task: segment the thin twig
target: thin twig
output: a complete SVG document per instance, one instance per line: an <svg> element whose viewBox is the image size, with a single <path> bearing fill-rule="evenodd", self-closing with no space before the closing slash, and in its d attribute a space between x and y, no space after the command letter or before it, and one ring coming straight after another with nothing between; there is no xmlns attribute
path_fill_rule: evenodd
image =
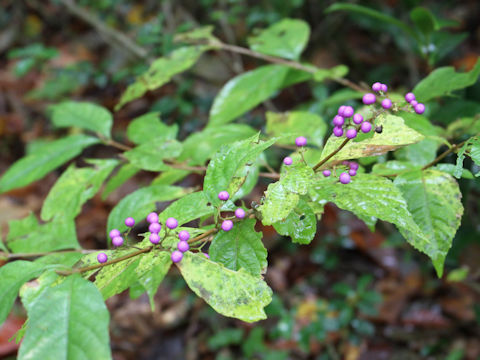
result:
<svg viewBox="0 0 480 360"><path fill-rule="evenodd" d="M52 252L48 252L26 253L6 253L0 252L0 258L6 259L7 261L16 259L29 258L35 258L45 256L47 255L61 253L59 254L66 253L76 253L87 254L98 251L99 250L73 249L71 250L63 250Z"/></svg>
<svg viewBox="0 0 480 360"><path fill-rule="evenodd" d="M341 145L326 157L316 164L312 169L315 171L323 165L330 159L338 153L351 139L347 138L345 138L345 140L340 144Z"/></svg>

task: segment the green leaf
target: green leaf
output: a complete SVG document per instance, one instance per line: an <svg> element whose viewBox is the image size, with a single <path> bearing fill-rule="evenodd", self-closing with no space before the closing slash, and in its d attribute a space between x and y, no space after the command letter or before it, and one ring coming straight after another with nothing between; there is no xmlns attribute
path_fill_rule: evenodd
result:
<svg viewBox="0 0 480 360"><path fill-rule="evenodd" d="M261 31L255 36L248 38L248 43L251 49L254 51L269 55L281 57L292 60L298 60L308 41L310 33L309 24L302 20L292 19L287 18L280 21Z"/></svg>
<svg viewBox="0 0 480 360"><path fill-rule="evenodd" d="M407 161L415 165L420 166L426 165L435 159L436 157L437 150L439 146L438 141L431 139L424 139L420 141L420 142L406 146L395 151L394 155L396 159L401 160Z"/></svg>
<svg viewBox="0 0 480 360"><path fill-rule="evenodd" d="M121 231L125 230L127 228L124 223L125 217L133 217L137 223L144 219L150 212L155 210L156 206L156 202L168 201L176 199L181 197L189 192L189 189L178 187L162 185L154 185L139 189L123 198L113 209L109 215L107 229L107 237L109 231L115 228Z"/></svg>
<svg viewBox="0 0 480 360"><path fill-rule="evenodd" d="M51 119L53 124L57 127L77 127L82 129L86 129L99 134L108 139L111 137L111 129L113 121L112 114L106 109L98 105L86 102L80 102L66 101L59 104L53 105L49 107L49 111L51 111Z"/></svg>
<svg viewBox="0 0 480 360"><path fill-rule="evenodd" d="M174 217L177 219L179 226L206 215L214 214L214 208L208 204L209 202L202 191L191 193L177 200L167 207L159 216L160 223L164 223L167 218Z"/></svg>
<svg viewBox="0 0 480 360"><path fill-rule="evenodd" d="M268 186L263 204L257 210L261 213L262 219L263 225L272 225L280 221L284 221L291 212L297 205L301 195L305 195L311 185L314 178L314 173L312 169L302 163L297 163L288 167L284 167L284 171L281 175L280 180Z"/></svg>
<svg viewBox="0 0 480 360"><path fill-rule="evenodd" d="M104 200L115 190L122 185L129 179L137 174L140 170L135 166L129 163L126 163L121 166L115 175L112 176L107 182L102 193L102 200Z"/></svg>
<svg viewBox="0 0 480 360"><path fill-rule="evenodd" d="M410 13L410 17L412 21L424 36L428 36L429 35L436 30L436 21L434 16L429 10L424 7L419 6L413 9Z"/></svg>
<svg viewBox="0 0 480 360"><path fill-rule="evenodd" d="M183 143L183 151L179 158L180 161L189 160L189 164L196 165L204 164L206 160L211 158L224 144L230 144L236 141L243 140L252 136L258 132L248 125L242 124L227 124L212 127L208 127L202 131L191 134Z"/></svg>
<svg viewBox="0 0 480 360"><path fill-rule="evenodd" d="M210 111L209 127L224 124L232 121L271 97L280 89L283 87L284 80L290 68L280 65L265 65L237 76L226 83L216 97Z"/></svg>
<svg viewBox="0 0 480 360"><path fill-rule="evenodd" d="M426 236L426 240L419 240L414 232L410 234L415 247L428 255L431 259L439 277L442 276L445 259L461 220L463 213L463 207L461 201L461 194L457 182L449 174L434 170L415 171L399 175L394 182L401 191L408 204L409 209L415 221Z"/></svg>
<svg viewBox="0 0 480 360"><path fill-rule="evenodd" d="M313 75L315 81L318 82L322 82L327 79L332 79L341 78L347 75L349 70L348 66L342 65L338 65L328 69L317 69Z"/></svg>
<svg viewBox="0 0 480 360"><path fill-rule="evenodd" d="M155 90L171 80L173 76L182 72L188 69L195 64L199 57L211 47L207 46L186 46L177 49L167 56L155 60L147 71L136 79L134 83L129 86L123 94L118 104L116 105L115 110L119 109L127 103L143 96L148 90Z"/></svg>
<svg viewBox="0 0 480 360"><path fill-rule="evenodd" d="M14 253L22 252L29 253L46 252L64 249L75 249L80 247L78 243L76 235L75 224L72 218L65 218L61 216L57 216L51 221L41 225L38 222L35 215L31 214L23 219L10 221L9 226L10 230L7 237L7 245Z"/></svg>
<svg viewBox="0 0 480 360"><path fill-rule="evenodd" d="M460 178L463 172L463 164L465 157L467 151L473 138L469 138L463 145L460 149L457 154L457 159L455 169L453 175L453 176L457 178L457 179Z"/></svg>
<svg viewBox="0 0 480 360"><path fill-rule="evenodd" d="M105 300L129 288L134 283L137 281L136 269L140 262L140 258L138 256L109 265L101 268L101 269L97 274L94 283L102 295Z"/></svg>
<svg viewBox="0 0 480 360"><path fill-rule="evenodd" d="M61 215L67 219L76 217L80 213L83 204L94 196L104 181L118 163L118 160L109 159L105 160L101 160L89 161L95 165L95 168L78 168L73 165L68 168L60 177L50 191L42 207L41 216L42 220L47 221L53 219L54 216Z"/></svg>
<svg viewBox="0 0 480 360"><path fill-rule="evenodd" d="M422 102L426 102L437 97L451 95L453 91L465 88L476 83L480 73L480 59L478 59L476 64L471 71L459 73L455 71L455 68L451 67L444 67L438 68L432 72L425 78L421 82L417 84L413 91L418 101Z"/></svg>
<svg viewBox="0 0 480 360"><path fill-rule="evenodd" d="M248 163L254 162L261 153L275 142L275 138L265 142L259 140L259 133L249 139L238 141L230 145L223 146L214 156L210 162L207 169L204 181L204 192L207 199L214 205L222 204L218 197L218 192L225 190L229 191L232 198L239 189L239 184L233 180L236 177L240 177L245 165Z"/></svg>
<svg viewBox="0 0 480 360"><path fill-rule="evenodd" d="M293 242L303 244L309 244L314 238L316 231L317 220L314 212L310 206L304 200L300 200L294 210L290 212L290 213L284 221L278 222L272 225L279 234L286 236L290 236Z"/></svg>
<svg viewBox="0 0 480 360"><path fill-rule="evenodd" d="M340 184L335 178L324 178L316 182L315 186L311 188L310 193L312 201L322 204L326 202L334 202L339 208L350 211L362 219L372 217L395 224L402 234L413 246L422 251L423 246L428 241L414 220L407 207L407 203L398 188L388 179L370 174L357 174L348 185Z"/></svg>
<svg viewBox="0 0 480 360"><path fill-rule="evenodd" d="M267 251L262 242L262 233L255 231L256 219L248 219L234 224L233 229L227 232L221 231L214 237L209 249L209 255L213 261L221 263L227 268L233 270L237 270L244 269L253 275L259 275L266 270L267 264Z"/></svg>
<svg viewBox="0 0 480 360"><path fill-rule="evenodd" d="M313 113L301 111L292 111L294 112L280 113L266 112L266 133L272 136L281 136L287 134L292 134L284 137L277 142L280 144L286 144L290 145L294 143L295 138L301 135L306 137L309 144L314 144L320 147L323 146L323 139L327 130L327 124L321 117Z"/></svg>
<svg viewBox="0 0 480 360"><path fill-rule="evenodd" d="M190 43L203 42L207 41L214 44L219 41L212 34L214 27L210 25L207 26L197 27L192 30L179 33L175 34L174 39L175 42L185 42Z"/></svg>
<svg viewBox="0 0 480 360"><path fill-rule="evenodd" d="M18 260L6 264L0 267L0 326L4 322L12 307L17 296L21 286L26 282L40 275L40 274L44 267L44 265L28 261Z"/></svg>
<svg viewBox="0 0 480 360"><path fill-rule="evenodd" d="M160 171L168 169L168 166L161 160L166 159L172 159L177 157L182 152L182 144L175 140L165 140L160 138L140 145L128 151L123 154L132 164L138 168L151 171Z"/></svg>
<svg viewBox="0 0 480 360"><path fill-rule="evenodd" d="M190 252L186 252L181 262L177 264L184 278L191 290L201 297L216 311L222 315L239 319L248 322L258 321L267 318L263 308L270 303L272 299L272 291L261 277L252 275L245 270L233 271L219 264L209 260L201 254L194 254Z"/></svg>
<svg viewBox="0 0 480 360"><path fill-rule="evenodd" d="M400 173L406 171L415 169L419 169L420 167L410 163L411 162L393 160L392 161L388 161L384 163L378 163L373 166L372 171L373 174L384 176L387 176Z"/></svg>
<svg viewBox="0 0 480 360"><path fill-rule="evenodd" d="M479 166L480 166L480 136L479 138L478 136L474 138L471 143L469 155L474 162ZM477 177L480 176L480 172L478 172L474 175Z"/></svg>
<svg viewBox="0 0 480 360"><path fill-rule="evenodd" d="M169 126L160 121L160 112L151 112L134 119L129 125L127 129L127 137L135 144L151 143L155 140L173 140L176 138L178 131L178 125L176 124Z"/></svg>
<svg viewBox="0 0 480 360"><path fill-rule="evenodd" d="M188 175L190 174L190 171L188 170L179 169L175 168L169 168L169 169L160 173L151 183L151 185L171 185L183 179Z"/></svg>
<svg viewBox="0 0 480 360"><path fill-rule="evenodd" d="M83 149L99 142L97 138L79 134L70 136L44 144L37 152L26 156L14 163L4 174L0 180L0 193L13 189L22 187L42 178L51 171L80 154Z"/></svg>
<svg viewBox="0 0 480 360"><path fill-rule="evenodd" d="M380 155L406 145L412 144L420 141L424 138L421 134L405 125L402 118L394 115L386 114L381 114L375 121L375 126L382 126L384 130L380 133L373 132L373 136L367 138L363 140L355 141L349 141L346 146L330 159L329 162L371 156ZM322 159L327 157L331 153L338 148L345 139L344 137L336 137L332 135L328 140L322 152Z"/></svg>
<svg viewBox="0 0 480 360"><path fill-rule="evenodd" d="M442 163L431 168L444 172L445 172L453 176L455 175L456 169L456 165L452 164ZM469 179L474 179L473 175L470 171L466 169L462 169L461 176L462 178Z"/></svg>
<svg viewBox="0 0 480 360"><path fill-rule="evenodd" d="M93 284L78 275L72 275L56 286L47 288L28 308L28 323L24 338L19 350L18 360L32 359L111 359L108 328L109 318L109 313L98 291Z"/></svg>
<svg viewBox="0 0 480 360"><path fill-rule="evenodd" d="M151 251L142 256L140 261L135 270L138 280L145 289L149 297L152 310L153 312L155 306L154 297L160 284L167 273L172 263L169 252L163 251L159 252Z"/></svg>

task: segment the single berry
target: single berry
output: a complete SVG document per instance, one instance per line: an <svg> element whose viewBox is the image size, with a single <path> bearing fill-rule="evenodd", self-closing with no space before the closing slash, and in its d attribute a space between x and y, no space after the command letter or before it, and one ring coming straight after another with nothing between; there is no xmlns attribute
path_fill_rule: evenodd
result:
<svg viewBox="0 0 480 360"><path fill-rule="evenodd" d="M178 233L178 238L182 241L188 241L190 238L190 233L188 232L189 231L183 230Z"/></svg>
<svg viewBox="0 0 480 360"><path fill-rule="evenodd" d="M334 126L342 126L344 123L344 118L342 116L338 115L336 115L333 120L332 122Z"/></svg>
<svg viewBox="0 0 480 360"><path fill-rule="evenodd" d="M97 259L99 263L105 263L108 259L107 255L104 253L102 252L97 255Z"/></svg>
<svg viewBox="0 0 480 360"><path fill-rule="evenodd" d="M218 198L223 201L227 201L229 198L229 193L226 191L222 191L218 193Z"/></svg>
<svg viewBox="0 0 480 360"><path fill-rule="evenodd" d="M150 212L152 213L148 214L147 219L146 217L147 222L153 224L153 223L157 223L159 219L158 214L154 212Z"/></svg>
<svg viewBox="0 0 480 360"><path fill-rule="evenodd" d="M350 169L353 170L358 170L359 166L359 164L355 162L350 162L349 165Z"/></svg>
<svg viewBox="0 0 480 360"><path fill-rule="evenodd" d="M189 245L187 241L179 241L177 245L178 250L182 252L182 253L188 251L189 249Z"/></svg>
<svg viewBox="0 0 480 360"><path fill-rule="evenodd" d="M418 114L423 114L425 111L425 105L421 103L419 103L414 106L414 111Z"/></svg>
<svg viewBox="0 0 480 360"><path fill-rule="evenodd" d="M135 224L135 220L131 217L127 217L125 220L125 225L129 227L133 227Z"/></svg>
<svg viewBox="0 0 480 360"><path fill-rule="evenodd" d="M350 169L348 173L350 176L355 176L357 172L356 170Z"/></svg>
<svg viewBox="0 0 480 360"><path fill-rule="evenodd" d="M166 220L166 226L170 229L174 229L178 226L178 222L175 218L171 217Z"/></svg>
<svg viewBox="0 0 480 360"><path fill-rule="evenodd" d="M343 134L343 129L340 127L334 127L333 132L333 134L337 137L341 137Z"/></svg>
<svg viewBox="0 0 480 360"><path fill-rule="evenodd" d="M405 100L410 103L412 101L416 99L414 94L411 92L407 93L405 96Z"/></svg>
<svg viewBox="0 0 480 360"><path fill-rule="evenodd" d="M183 253L180 251L177 250L173 251L171 255L171 259L173 263L177 263L181 261L183 257Z"/></svg>
<svg viewBox="0 0 480 360"><path fill-rule="evenodd" d="M112 240L115 237L122 235L121 234L119 230L117 229L112 229L109 234L109 236Z"/></svg>
<svg viewBox="0 0 480 360"><path fill-rule="evenodd" d="M285 157L283 161L284 164L288 166L292 164L293 162L292 158L290 157Z"/></svg>
<svg viewBox="0 0 480 360"><path fill-rule="evenodd" d="M357 130L352 128L351 128L346 131L346 136L348 139L352 139L356 137L357 135Z"/></svg>
<svg viewBox="0 0 480 360"><path fill-rule="evenodd" d="M304 136L300 136L295 139L295 143L297 147L302 147L307 145L307 140Z"/></svg>
<svg viewBox="0 0 480 360"><path fill-rule="evenodd" d="M233 227L233 222L230 220L227 220L223 221L221 226L224 231L230 231Z"/></svg>
<svg viewBox="0 0 480 360"><path fill-rule="evenodd" d="M344 172L340 174L339 179L342 184L348 184L351 180L351 178L349 174Z"/></svg>
<svg viewBox="0 0 480 360"><path fill-rule="evenodd" d="M121 236L117 236L112 239L112 244L116 247L122 246L124 242L124 240Z"/></svg>
<svg viewBox="0 0 480 360"><path fill-rule="evenodd" d="M157 233L158 234L161 230L161 225L158 223L151 223L149 226L149 232L153 233Z"/></svg>
<svg viewBox="0 0 480 360"><path fill-rule="evenodd" d="M388 89L387 85L385 84L381 84L381 90L383 93L387 93Z"/></svg>
<svg viewBox="0 0 480 360"><path fill-rule="evenodd" d="M392 106L392 101L389 99L387 98L382 100L381 105L384 109L390 109Z"/></svg>
<svg viewBox="0 0 480 360"><path fill-rule="evenodd" d="M372 86L372 90L376 92L379 92L381 90L382 84L379 82L375 82Z"/></svg>
<svg viewBox="0 0 480 360"><path fill-rule="evenodd" d="M357 113L355 114L354 114L352 119L354 123L358 125L358 124L362 123L364 119L362 115Z"/></svg>
<svg viewBox="0 0 480 360"><path fill-rule="evenodd" d="M337 114L343 117L344 111L346 107L347 106L343 105L339 107Z"/></svg>
<svg viewBox="0 0 480 360"><path fill-rule="evenodd" d="M370 122L363 122L360 129L363 133L367 133L371 131L372 126Z"/></svg>
<svg viewBox="0 0 480 360"><path fill-rule="evenodd" d="M243 219L244 218L246 214L244 210L245 209L239 208L238 208L235 210L235 214L236 218L241 219Z"/></svg>
<svg viewBox="0 0 480 360"><path fill-rule="evenodd" d="M206 253L201 253L208 259L210 259L210 256Z"/></svg>
<svg viewBox="0 0 480 360"><path fill-rule="evenodd" d="M149 237L149 241L153 244L158 244L160 241L160 236L156 233L151 233Z"/></svg>
<svg viewBox="0 0 480 360"><path fill-rule="evenodd" d="M329 170L325 170L324 169L323 174L325 177L329 177L331 175L331 171Z"/></svg>
<svg viewBox="0 0 480 360"><path fill-rule="evenodd" d="M354 114L354 110L352 106L346 106L343 113L345 118L349 118L350 117Z"/></svg>
<svg viewBox="0 0 480 360"><path fill-rule="evenodd" d="M372 93L368 93L363 96L362 101L365 105L370 105L376 102L376 96Z"/></svg>
<svg viewBox="0 0 480 360"><path fill-rule="evenodd" d="M410 103L411 106L414 107L418 104L418 101L414 100L413 99Z"/></svg>

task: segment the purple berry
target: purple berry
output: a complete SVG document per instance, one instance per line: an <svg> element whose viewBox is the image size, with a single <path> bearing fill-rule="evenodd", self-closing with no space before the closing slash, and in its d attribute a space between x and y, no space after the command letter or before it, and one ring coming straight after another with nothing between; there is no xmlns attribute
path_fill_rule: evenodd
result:
<svg viewBox="0 0 480 360"><path fill-rule="evenodd" d="M357 172L356 170L350 169L348 173L350 176L355 176Z"/></svg>
<svg viewBox="0 0 480 360"><path fill-rule="evenodd" d="M295 143L297 147L302 147L307 145L307 140L304 136L300 136L295 139Z"/></svg>
<svg viewBox="0 0 480 360"><path fill-rule="evenodd" d="M173 263L177 263L181 261L183 257L183 253L180 251L177 250L173 251L171 255L171 259Z"/></svg>
<svg viewBox="0 0 480 360"><path fill-rule="evenodd" d="M238 208L235 210L235 214L236 218L241 219L243 219L244 218L246 214L244 210L245 209L239 208Z"/></svg>
<svg viewBox="0 0 480 360"><path fill-rule="evenodd" d="M359 164L355 162L350 162L349 165L350 169L353 170L358 170L359 166Z"/></svg>
<svg viewBox="0 0 480 360"><path fill-rule="evenodd" d="M188 251L189 249L189 245L187 241L179 241L177 245L178 250L182 252L182 253Z"/></svg>
<svg viewBox="0 0 480 360"><path fill-rule="evenodd" d="M425 111L425 105L421 103L419 103L414 106L414 111L418 114L423 114Z"/></svg>
<svg viewBox="0 0 480 360"><path fill-rule="evenodd" d="M112 229L109 234L109 236L112 240L115 237L122 235L121 234L119 230L117 229Z"/></svg>
<svg viewBox="0 0 480 360"><path fill-rule="evenodd" d="M375 82L372 86L372 90L376 92L379 92L381 89L382 84L379 82Z"/></svg>
<svg viewBox="0 0 480 360"><path fill-rule="evenodd" d="M292 164L293 162L292 158L290 157L285 157L283 161L284 164L288 166Z"/></svg>
<svg viewBox="0 0 480 360"><path fill-rule="evenodd" d="M412 101L416 99L414 94L411 92L407 93L405 96L405 100L410 103Z"/></svg>
<svg viewBox="0 0 480 360"><path fill-rule="evenodd" d="M125 225L128 227L133 227L135 224L135 220L131 217L127 217L125 220Z"/></svg>
<svg viewBox="0 0 480 360"><path fill-rule="evenodd" d="M160 236L156 233L151 233L149 237L149 241L153 244L158 244L160 241Z"/></svg>
<svg viewBox="0 0 480 360"><path fill-rule="evenodd" d="M347 106L343 105L339 107L337 114L343 117L344 115L344 111L346 107Z"/></svg>
<svg viewBox="0 0 480 360"><path fill-rule="evenodd" d="M233 222L230 220L227 220L223 221L221 226L224 231L230 231L233 227Z"/></svg>
<svg viewBox="0 0 480 360"><path fill-rule="evenodd" d="M201 253L208 259L210 259L210 256L206 253Z"/></svg>
<svg viewBox="0 0 480 360"><path fill-rule="evenodd" d="M385 84L381 84L381 89L380 89L383 93L387 93L388 89L387 85Z"/></svg>
<svg viewBox="0 0 480 360"><path fill-rule="evenodd" d="M97 259L99 263L103 263L107 262L108 258L106 254L102 252L97 255Z"/></svg>
<svg viewBox="0 0 480 360"><path fill-rule="evenodd" d="M325 177L329 177L331 175L331 171L329 170L325 170L324 169L323 174Z"/></svg>
<svg viewBox="0 0 480 360"><path fill-rule="evenodd" d="M157 233L158 234L161 230L161 225L158 223L151 223L149 226L149 232L153 233Z"/></svg>
<svg viewBox="0 0 480 360"><path fill-rule="evenodd" d="M340 174L339 179L342 184L346 184L350 183L351 179L350 175L347 173L344 172Z"/></svg>
<svg viewBox="0 0 480 360"><path fill-rule="evenodd" d="M117 236L113 238L112 241L113 246L118 247L123 245L124 241L124 240L121 236Z"/></svg>
<svg viewBox="0 0 480 360"><path fill-rule="evenodd" d="M334 126L342 126L344 123L344 118L342 116L338 115L336 115L333 120L332 122Z"/></svg>
<svg viewBox="0 0 480 360"><path fill-rule="evenodd" d="M369 133L372 128L372 126L370 122L363 122L361 125L361 131L364 133Z"/></svg>
<svg viewBox="0 0 480 360"><path fill-rule="evenodd" d="M189 231L183 230L178 233L178 238L182 241L188 241L190 238L190 233L188 232Z"/></svg>
<svg viewBox="0 0 480 360"><path fill-rule="evenodd" d="M223 201L227 201L229 198L229 193L226 191L222 191L218 193L218 198Z"/></svg>
<svg viewBox="0 0 480 360"><path fill-rule="evenodd" d="M418 104L418 101L414 100L413 99L410 103L411 106L414 107Z"/></svg>
<svg viewBox="0 0 480 360"><path fill-rule="evenodd" d="M174 229L178 226L178 222L175 218L171 217L166 220L166 226L170 229Z"/></svg>
<svg viewBox="0 0 480 360"><path fill-rule="evenodd" d="M364 119L362 115L357 113L353 115L353 119L352 119L354 123L358 125L358 124L362 123Z"/></svg>
<svg viewBox="0 0 480 360"><path fill-rule="evenodd" d="M349 118L350 117L354 114L354 110L352 106L346 106L343 113L345 118Z"/></svg>
<svg viewBox="0 0 480 360"><path fill-rule="evenodd" d="M146 217L147 222L153 224L153 223L157 223L159 219L158 214L154 212L150 212L152 213L148 214L147 219Z"/></svg>
<svg viewBox="0 0 480 360"><path fill-rule="evenodd" d="M368 93L363 96L362 101L365 105L370 105L376 102L376 96L372 93Z"/></svg>
<svg viewBox="0 0 480 360"><path fill-rule="evenodd" d="M384 109L390 109L392 106L392 101L389 99L387 98L382 100L381 105Z"/></svg>
<svg viewBox="0 0 480 360"><path fill-rule="evenodd" d="M333 132L333 134L337 137L341 137L343 134L343 129L340 127L334 127Z"/></svg>
<svg viewBox="0 0 480 360"><path fill-rule="evenodd" d="M357 135L357 130L352 128L351 128L346 131L346 136L348 139L352 139L356 137Z"/></svg>

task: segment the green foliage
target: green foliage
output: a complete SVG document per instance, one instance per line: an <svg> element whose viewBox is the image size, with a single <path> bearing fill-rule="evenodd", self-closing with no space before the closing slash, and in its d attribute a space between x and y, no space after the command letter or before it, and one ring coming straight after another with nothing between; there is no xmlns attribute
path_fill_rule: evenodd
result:
<svg viewBox="0 0 480 360"><path fill-rule="evenodd" d="M303 244L309 244L313 239L315 235L317 227L317 219L314 212L307 202L301 199L300 199L297 205L284 220L273 224L274 227L277 232L282 235L291 237L293 242Z"/></svg>
<svg viewBox="0 0 480 360"><path fill-rule="evenodd" d="M219 313L225 316L233 317L248 322L252 322L265 319L266 315L263 308L270 303L272 295L272 291L260 277L252 275L243 269L236 271L232 271L217 263L207 259L201 254L195 254L186 252L181 262L177 264L184 278L188 285L197 295L201 297L214 309Z"/></svg>
<svg viewBox="0 0 480 360"><path fill-rule="evenodd" d="M122 165L119 169L107 182L102 193L102 199L104 200L116 189L125 183L129 179L135 175L140 171L137 167L129 163L127 163Z"/></svg>
<svg viewBox="0 0 480 360"><path fill-rule="evenodd" d="M94 283L102 295L104 300L105 300L125 290L137 281L137 276L136 269L142 258L133 257L129 259L112 264L106 267L101 268L96 277Z"/></svg>
<svg viewBox="0 0 480 360"><path fill-rule="evenodd" d="M14 163L3 175L0 180L0 193L27 185L34 181L41 179L48 173L81 153L83 149L99 142L98 139L89 136L78 134L80 135L71 135L61 139L45 143L33 153L26 156Z"/></svg>
<svg viewBox="0 0 480 360"><path fill-rule="evenodd" d="M182 147L181 143L175 140L171 140L155 139L155 141L144 143L124 153L124 156L135 166L140 169L152 171L162 171L168 169L168 166L162 161L166 159L172 159L178 156L182 151Z"/></svg>
<svg viewBox="0 0 480 360"><path fill-rule="evenodd" d="M168 217L175 217L177 220L180 226L193 220L208 215L213 215L214 209L209 203L203 191L188 194L169 205L159 216L159 222L164 223Z"/></svg>
<svg viewBox="0 0 480 360"><path fill-rule="evenodd" d="M173 140L176 138L178 131L178 125L174 125L168 126L160 121L160 113L156 112L152 112L141 116L131 121L127 129L127 136L134 144L141 144L169 140Z"/></svg>
<svg viewBox="0 0 480 360"><path fill-rule="evenodd" d="M84 102L77 102L67 101L56 105L52 105L49 109L51 113L51 120L54 125L59 128L68 127L75 127L92 131L99 134L107 139L111 137L111 129L113 121L112 114L106 109L95 104Z"/></svg>
<svg viewBox="0 0 480 360"><path fill-rule="evenodd" d="M160 284L167 273L172 263L168 252L163 251L159 252L151 251L142 256L138 266L134 269L139 282L146 291L149 297L152 310L153 311L155 307L154 296Z"/></svg>
<svg viewBox="0 0 480 360"><path fill-rule="evenodd" d="M227 232L223 231L219 232L212 241L209 251L210 256L213 261L223 264L227 268L236 271L242 268L254 275L259 275L266 270L267 264L267 252L261 240L262 234L254 230L256 221L253 219L248 219L234 225L233 229Z"/></svg>

